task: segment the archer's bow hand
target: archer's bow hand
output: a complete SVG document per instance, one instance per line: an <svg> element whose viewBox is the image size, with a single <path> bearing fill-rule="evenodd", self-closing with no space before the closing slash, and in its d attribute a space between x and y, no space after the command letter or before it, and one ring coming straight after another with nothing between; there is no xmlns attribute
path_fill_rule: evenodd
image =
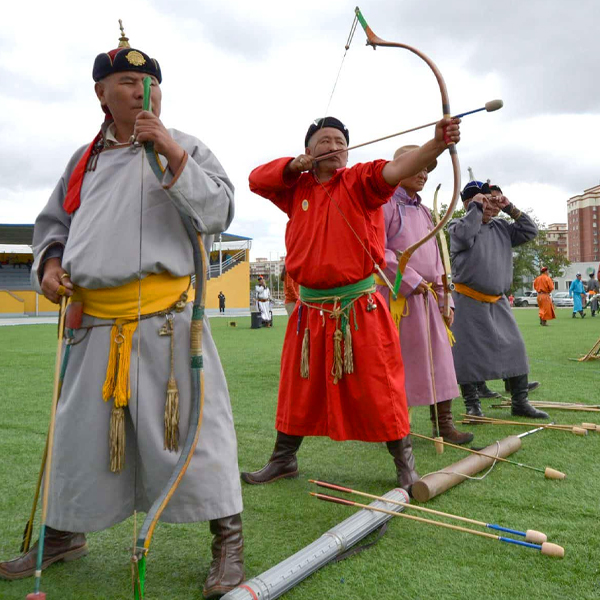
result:
<svg viewBox="0 0 600 600"><path fill-rule="evenodd" d="M175 141L158 116L149 111L142 111L137 115L134 127L134 136L136 141L142 143L150 142L154 144L155 151L167 158L170 170L174 173L178 171L185 157L185 150Z"/></svg>
<svg viewBox="0 0 600 600"><path fill-rule="evenodd" d="M435 139L438 143L442 143L444 145L444 149L450 145L458 143L460 140L460 129L459 124L462 120L458 118L445 118L436 123L435 135Z"/></svg>
<svg viewBox="0 0 600 600"><path fill-rule="evenodd" d="M60 258L50 258L45 262L41 285L42 292L47 299L54 303L59 304L61 295L69 297L73 295L73 285L66 271L62 268Z"/></svg>

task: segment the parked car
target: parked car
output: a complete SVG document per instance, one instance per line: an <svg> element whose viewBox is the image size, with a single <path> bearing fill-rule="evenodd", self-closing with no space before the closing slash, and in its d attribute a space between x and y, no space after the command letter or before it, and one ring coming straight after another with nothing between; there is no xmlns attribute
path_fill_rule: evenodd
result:
<svg viewBox="0 0 600 600"><path fill-rule="evenodd" d="M537 306L537 291L526 291L523 296L519 296L514 298L514 306L518 307Z"/></svg>
<svg viewBox="0 0 600 600"><path fill-rule="evenodd" d="M573 299L569 297L569 292L555 292L552 296L553 302L556 307L573 307Z"/></svg>

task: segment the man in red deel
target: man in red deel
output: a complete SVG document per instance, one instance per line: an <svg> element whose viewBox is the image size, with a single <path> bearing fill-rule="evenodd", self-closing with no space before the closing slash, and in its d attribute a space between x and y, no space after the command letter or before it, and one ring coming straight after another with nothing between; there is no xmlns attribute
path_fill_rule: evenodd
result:
<svg viewBox="0 0 600 600"><path fill-rule="evenodd" d="M300 284L300 299L288 322L282 356L276 423L277 435L274 450L266 466L257 472L242 473L242 479L248 484L264 484L283 478L298 476L297 452L305 436L328 436L334 440L355 440L386 443L395 463L398 485L408 490L419 477L415 470L404 386L404 373L397 331L385 303L376 290L373 274L384 266L384 222L382 208L402 179L418 173L435 159L451 144L460 141L459 120L444 119L437 124L434 138L413 152L404 154L392 161L377 160L347 168L349 136L347 128L335 117L325 117L309 126L305 141L306 152L295 158L281 158L257 168L250 175L250 189L271 201L289 216L286 232L286 267L291 277ZM318 159L326 154L342 150L334 156Z"/></svg>

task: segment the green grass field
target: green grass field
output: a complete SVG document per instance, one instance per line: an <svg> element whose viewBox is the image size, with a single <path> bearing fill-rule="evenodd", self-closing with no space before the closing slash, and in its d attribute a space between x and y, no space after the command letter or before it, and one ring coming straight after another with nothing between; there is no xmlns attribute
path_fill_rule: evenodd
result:
<svg viewBox="0 0 600 600"><path fill-rule="evenodd" d="M428 503L428 507L522 530L530 528L546 532L550 540L565 547L564 560L542 556L539 552L401 519L393 520L387 534L371 549L345 561L325 567L286 595L290 600L339 599L455 599L574 598L578 600L600 598L600 466L600 432L581 437L558 431L544 431L524 439L522 449L511 458L538 467L549 466L568 473L565 481L549 481L536 472L499 463L485 480L465 482ZM352 514L352 509L316 501L308 495L310 477L333 481L378 495L395 487L393 462L383 445L312 438L305 441L299 453L301 477L265 486L243 486L246 572L249 579L291 555ZM0 444L0 561L16 556L30 508L49 416L56 333L55 326L0 327L0 346L2 350ZM272 451L281 347L287 319L278 316L272 329L250 330L248 318L237 319L237 328L227 327L227 319L213 319L211 325L229 383L238 439L240 469L253 470L262 466ZM531 397L539 400L600 403L600 362L577 363L568 360L587 352L600 335L600 318L570 319L570 309L558 309L558 319L541 329L534 308L514 311L528 346L532 377L543 384ZM132 598L129 559L133 533L131 520L105 531L89 535L90 555L73 563L55 565L43 574L42 588L52 600ZM201 588L210 560L208 524L158 525L149 556L146 593L147 600L201 598ZM449 449L438 456L428 441L413 441L419 473L435 471L466 456L465 452ZM483 446L524 429L512 427L476 426L475 446ZM33 579L13 582L0 581L0 599L22 599L33 590ZM598 414L551 411L552 420L563 423L600 422ZM424 407L414 412L413 430L430 436L429 411ZM509 410L486 410L490 416L508 417ZM454 401L455 419L463 410L462 401ZM491 387L502 392L502 382L492 382Z"/></svg>

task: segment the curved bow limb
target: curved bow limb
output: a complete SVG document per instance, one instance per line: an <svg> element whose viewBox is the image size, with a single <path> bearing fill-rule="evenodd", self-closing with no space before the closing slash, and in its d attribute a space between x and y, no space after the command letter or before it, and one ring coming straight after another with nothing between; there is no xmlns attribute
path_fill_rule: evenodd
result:
<svg viewBox="0 0 600 600"><path fill-rule="evenodd" d="M439 230L438 235L440 250L444 272L443 278L444 296L444 309L443 314L447 323L450 316L451 308L449 300L451 291L455 288L452 282L451 264L449 252L446 236L443 230ZM440 216L438 206L438 195L441 185L439 183L434 193L432 215L433 213L434 225L440 222Z"/></svg>
<svg viewBox="0 0 600 600"><path fill-rule="evenodd" d="M451 143L448 147L452 162L454 182L452 199L445 215L432 230L427 233L424 237L402 252L399 258L398 272L394 286L394 290L397 294L402 279L402 275L411 256L419 247L437 235L451 218L457 204L460 192L461 180L459 161L455 143ZM443 114L443 118L451 118L451 113L449 97L444 79L439 69L429 57L419 50L403 43L386 41L376 35L367 23L359 8L355 7L356 16L367 36L367 44L375 49L379 46L406 49L421 58L429 67L435 76L440 90Z"/></svg>
<svg viewBox="0 0 600 600"><path fill-rule="evenodd" d="M202 349L203 321L205 306L206 284L206 257L203 245L191 218L180 211L181 218L192 246L196 284L196 292L193 306L190 349L192 381L192 404L190 412L188 431L182 450L173 472L164 488L149 510L139 532L132 557L133 577L134 600L143 600L144 595L146 568L146 558L154 531L159 519L183 478L189 466L199 439L202 421L204 402L204 382ZM145 155L152 170L161 184L164 170L152 143L144 143ZM150 109L150 77L145 77L144 82L144 110Z"/></svg>

